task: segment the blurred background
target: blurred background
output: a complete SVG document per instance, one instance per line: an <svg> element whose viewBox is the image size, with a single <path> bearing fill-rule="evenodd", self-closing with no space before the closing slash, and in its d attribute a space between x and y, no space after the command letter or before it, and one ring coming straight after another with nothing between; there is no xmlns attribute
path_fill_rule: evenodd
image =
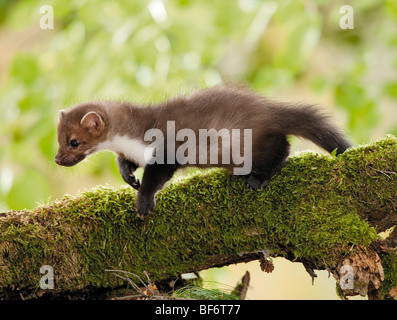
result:
<svg viewBox="0 0 397 320"><path fill-rule="evenodd" d="M130 100L139 103L161 101L180 93L189 93L200 88L228 82L243 83L264 95L283 101L304 101L321 105L331 113L356 145L384 137L388 132L397 136L397 2L393 0L318 1L206 0L120 0L116 1L58 0L54 1L0 0L0 210L31 208L60 197L67 193L73 194L98 184L107 184L116 187L124 183L118 173L113 153L103 152L72 168L58 168L53 160L57 151L56 128L59 110L85 100L102 99ZM253 280L247 297L251 299L315 298L336 299L335 281L322 271L314 285L302 265L275 258L275 271L271 274L262 273L257 262L202 272L210 285L218 284L233 287L249 268ZM293 150L317 149L308 142L293 139ZM350 5L352 15L340 9L344 5ZM341 29L341 22L350 24L354 29Z"/></svg>

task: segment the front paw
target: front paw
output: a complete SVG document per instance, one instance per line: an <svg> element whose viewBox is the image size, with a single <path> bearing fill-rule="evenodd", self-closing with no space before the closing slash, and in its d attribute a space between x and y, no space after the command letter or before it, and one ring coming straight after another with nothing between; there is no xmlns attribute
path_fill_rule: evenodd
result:
<svg viewBox="0 0 397 320"><path fill-rule="evenodd" d="M131 177L131 182L130 184L134 189L139 190L141 184L139 179L137 178L132 174L128 175Z"/></svg>
<svg viewBox="0 0 397 320"><path fill-rule="evenodd" d="M155 200L155 198L152 198L140 197L138 193L137 205L136 203L136 205L138 217L143 220L147 218L150 213L154 210L156 205Z"/></svg>
<svg viewBox="0 0 397 320"><path fill-rule="evenodd" d="M134 176L134 174L130 173L132 174L129 174L126 180L127 183L133 188L137 190L139 190L141 183L139 179Z"/></svg>

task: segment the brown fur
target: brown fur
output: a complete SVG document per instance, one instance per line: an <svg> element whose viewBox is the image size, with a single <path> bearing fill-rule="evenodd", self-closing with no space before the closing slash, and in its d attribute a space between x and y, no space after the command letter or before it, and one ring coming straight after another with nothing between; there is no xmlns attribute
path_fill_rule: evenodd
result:
<svg viewBox="0 0 397 320"><path fill-rule="evenodd" d="M351 144L344 137L317 108L310 105L293 105L269 100L247 89L235 87L214 87L199 91L190 96L179 96L158 105L139 106L128 102L102 101L95 101L80 104L66 111L61 111L58 132L59 150L55 160L59 165L70 166L74 165L96 150L97 146L112 140L116 136L128 137L127 142L123 141L124 151L118 149L113 151L119 154L119 167L125 181L134 186L135 182L132 172L138 166L132 150L133 146L150 144L143 141L146 130L156 128L162 131L167 140L167 121L175 121L175 132L189 127L199 137L199 129L242 129L252 129L252 171L247 177L248 184L253 188L264 187L273 175L284 165L289 152L289 145L286 136L290 134L309 139L329 152L337 148L337 154L344 152ZM161 176L161 172L165 172L156 186L150 187L143 181L141 190L147 190L151 197L157 191L180 165L170 166L166 163L158 168L154 166L150 167L151 172ZM154 205L150 203L141 205L145 215ZM237 164L219 164L220 160L217 165L232 170ZM79 140L78 147L70 146L73 139ZM88 112L96 113L85 120L81 121ZM214 166L208 163L196 165L200 167ZM176 142L177 149L183 142ZM131 140L131 149L128 145ZM147 164L145 171L149 168Z"/></svg>
<svg viewBox="0 0 397 320"><path fill-rule="evenodd" d="M152 105L140 106L126 102L104 101L96 101L80 104L69 110L62 112L58 128L59 154L68 156L75 159L81 158L83 153L92 148L98 143L110 138L115 135L123 135L142 140L146 131L152 128L159 128L166 137L167 127L167 121L175 121L176 131L185 128L190 128L198 135L198 129L252 129L254 159L260 162L262 157L270 157L266 154L277 151L277 140L286 145L285 135L291 134L304 137L311 140L329 152L337 148L339 154L351 145L329 122L327 118L319 113L317 109L312 106L292 105L272 101L264 98L246 89L230 87L215 87L198 91L189 97L181 96L167 101L157 106ZM105 124L105 129L95 138L80 125L81 120L88 111L95 111L101 116ZM79 139L82 144L79 150L72 150L68 145L71 139Z"/></svg>

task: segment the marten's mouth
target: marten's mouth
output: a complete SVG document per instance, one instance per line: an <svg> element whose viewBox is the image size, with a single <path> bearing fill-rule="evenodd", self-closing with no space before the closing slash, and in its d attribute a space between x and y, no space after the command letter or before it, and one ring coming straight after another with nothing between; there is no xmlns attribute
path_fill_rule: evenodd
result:
<svg viewBox="0 0 397 320"><path fill-rule="evenodd" d="M61 166L69 167L73 166L82 161L85 157L85 155L73 156L69 155L61 156L57 155L55 158L55 163L56 163Z"/></svg>

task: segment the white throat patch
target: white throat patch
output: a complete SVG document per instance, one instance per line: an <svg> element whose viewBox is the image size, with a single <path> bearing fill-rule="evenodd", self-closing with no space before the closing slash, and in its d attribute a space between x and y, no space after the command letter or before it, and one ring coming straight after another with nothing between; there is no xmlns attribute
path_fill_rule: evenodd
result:
<svg viewBox="0 0 397 320"><path fill-rule="evenodd" d="M137 164L141 167L145 167L147 161L145 161L145 150L147 149L148 145L140 139L136 139L125 136L116 135L110 140L99 143L93 152L89 152L89 154L97 152L104 150L108 150L117 153L122 153L128 160L133 162Z"/></svg>

